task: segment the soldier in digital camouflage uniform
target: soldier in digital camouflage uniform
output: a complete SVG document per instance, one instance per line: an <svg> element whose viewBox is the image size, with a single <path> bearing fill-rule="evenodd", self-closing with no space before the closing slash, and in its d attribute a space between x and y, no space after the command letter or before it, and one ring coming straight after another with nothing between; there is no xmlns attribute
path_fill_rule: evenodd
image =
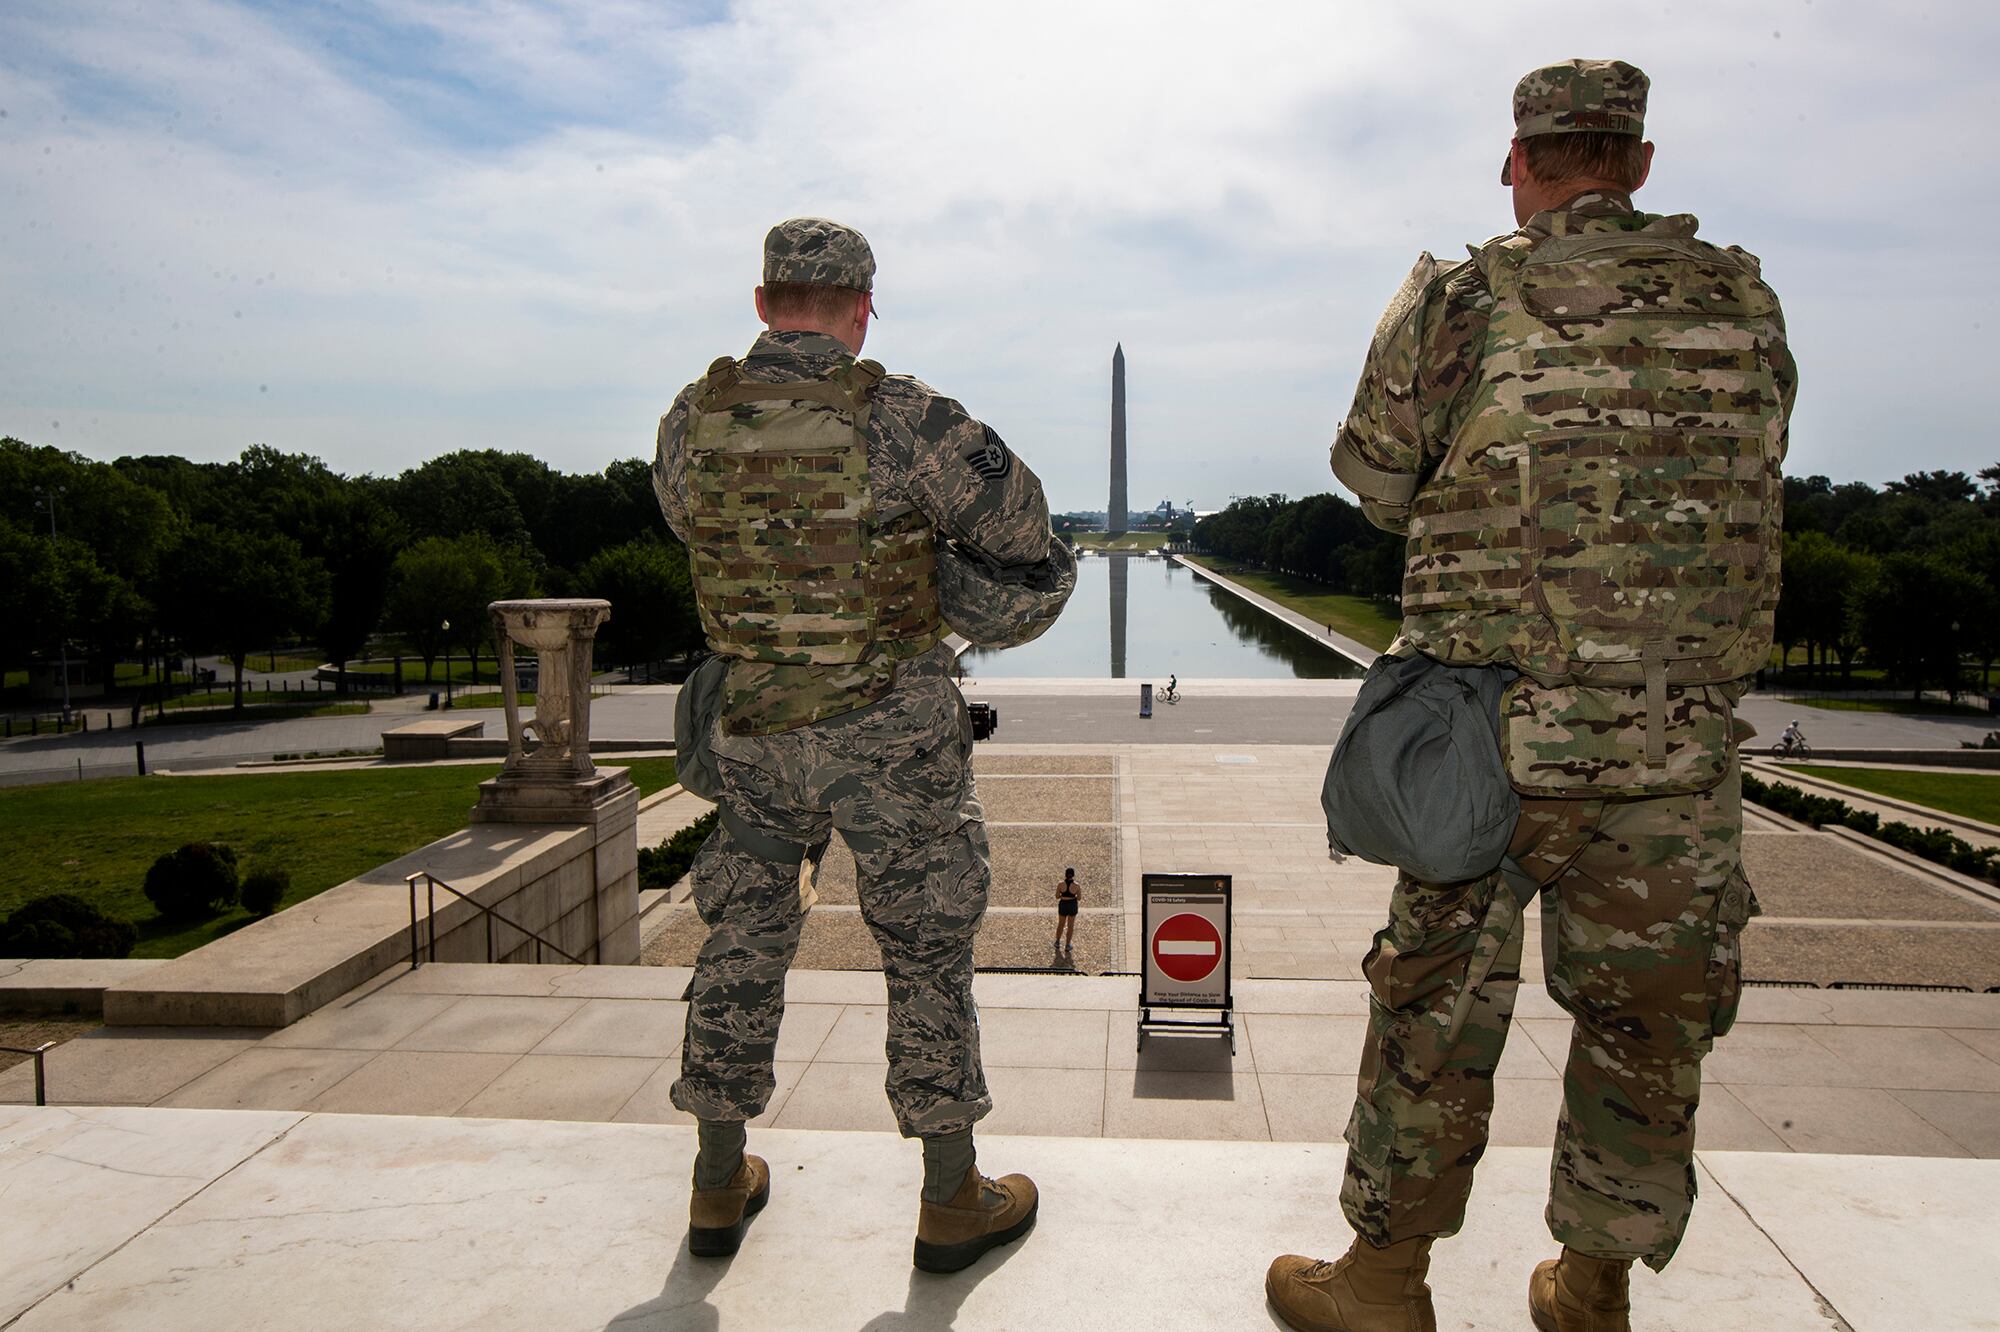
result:
<svg viewBox="0 0 2000 1332"><path fill-rule="evenodd" d="M699 1254L731 1254L769 1190L766 1163L743 1153L744 1122L764 1111L774 1088L773 1060L785 985L809 900L802 890L834 830L856 855L861 913L880 947L888 990L887 1091L902 1134L924 1140L925 1173L915 1261L926 1270L954 1270L1032 1225L1037 1191L1023 1175L988 1180L975 1168L971 1126L990 1110L971 988L973 943L988 901L988 843L970 769L970 718L954 683L938 604L936 540L947 537L1002 568L1042 562L1052 539L1040 481L992 431L929 386L857 359L872 312L873 255L860 233L820 218L780 222L767 236L756 310L769 326L743 359L722 358L680 395L660 423L653 481L669 526L686 543L708 645L729 658L719 725L710 740L720 781L720 823L693 865L694 903L710 933L695 966L680 1077L670 1098L701 1123L689 1247Z"/></svg>
<svg viewBox="0 0 2000 1332"><path fill-rule="evenodd" d="M1770 649L1779 582L1780 474L1796 381L1778 303L1751 254L1698 241L1694 217L1641 214L1630 202L1652 159L1641 130L1649 81L1623 61L1571 61L1529 73L1514 91L1515 138L1503 170L1521 228L1471 249L1472 261L1444 267L1425 254L1378 327L1353 406L1332 449L1332 467L1378 526L1408 535L1399 653L1420 652L1454 665L1502 664L1520 672L1503 702L1500 746L1524 807L1510 849L1536 890L1516 893L1500 875L1449 885L1398 877L1390 916L1363 965L1373 993L1341 1201L1358 1239L1338 1262L1280 1257L1266 1279L1271 1302L1296 1329L1434 1329L1427 1275L1431 1240L1457 1232L1487 1136L1496 1073L1518 986L1527 907L1539 896L1549 990L1574 1019L1546 1218L1563 1254L1531 1275L1530 1312L1541 1329L1625 1329L1631 1260L1662 1269L1680 1242L1695 1192L1692 1156L1702 1057L1734 1021L1742 931L1755 903L1741 870L1737 700Z"/></svg>

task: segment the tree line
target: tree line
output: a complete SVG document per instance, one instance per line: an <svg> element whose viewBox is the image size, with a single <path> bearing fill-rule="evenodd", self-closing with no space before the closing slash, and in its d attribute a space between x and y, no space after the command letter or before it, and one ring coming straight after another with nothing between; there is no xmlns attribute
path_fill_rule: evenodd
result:
<svg viewBox="0 0 2000 1332"><path fill-rule="evenodd" d="M1976 665L1982 689L2000 652L2000 464L1971 475L1956 471L1916 472L1878 488L1865 482L1835 483L1825 476L1787 477L1784 486L1784 583L1776 627L1783 662L1803 651L1803 669L1788 672L1788 680L1819 686L1852 687L1857 664L1893 687L1958 690L1968 684L1968 664ZM1275 494L1238 499L1196 525L1195 544L1212 554L1313 580L1352 595L1395 599L1400 593L1404 541L1371 527L1357 506L1330 493L1294 500Z"/></svg>
<svg viewBox="0 0 2000 1332"><path fill-rule="evenodd" d="M341 667L382 638L422 659L429 679L436 656L454 648L475 659L492 648L489 601L541 595L607 597L616 609L598 639L600 660L622 666L686 653L700 642L685 553L663 524L644 460L619 460L597 474L566 474L524 453L472 449L446 454L391 477L341 475L315 457L255 445L231 463L196 463L173 455L123 457L109 463L7 437L0 440L0 669L15 671L67 655L110 682L117 662L213 654L232 663L237 706L247 659L279 643L306 642Z"/></svg>
<svg viewBox="0 0 2000 1332"><path fill-rule="evenodd" d="M1400 596L1404 541L1371 525L1358 506L1334 494L1318 494L1291 501L1281 493L1235 499L1223 510L1198 520L1193 537L1197 548L1219 556L1322 583L1337 592L1366 597L1394 599Z"/></svg>

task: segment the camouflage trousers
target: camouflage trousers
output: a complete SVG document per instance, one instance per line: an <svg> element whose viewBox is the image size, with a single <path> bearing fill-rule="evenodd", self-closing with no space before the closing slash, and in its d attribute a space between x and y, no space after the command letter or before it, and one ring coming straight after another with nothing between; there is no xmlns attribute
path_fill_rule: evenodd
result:
<svg viewBox="0 0 2000 1332"><path fill-rule="evenodd" d="M861 914L880 949L888 993L887 1094L903 1135L929 1137L966 1130L992 1109L982 1069L972 984L973 941L985 913L990 877L987 837L970 770L971 730L963 699L944 673L949 651L905 662L895 687L876 704L794 730L763 737L717 737L715 749L725 819L701 849L692 869L694 905L710 933L696 960L679 1078L670 1092L673 1104L703 1119L745 1120L764 1112L774 1088L774 1053L783 1012L785 976L797 950L804 920L798 864L768 858L764 838L819 847L837 830L856 856Z"/></svg>
<svg viewBox="0 0 2000 1332"><path fill-rule="evenodd" d="M1539 887L1547 985L1573 1019L1546 1216L1556 1240L1589 1255L1640 1259L1657 1270L1670 1260L1683 1234L1696 1190L1692 1156L1701 1060L1734 1019L1740 982L1740 935L1754 902L1741 870L1740 774L1734 765L1721 785L1701 794L1627 799L1525 799L1511 852ZM1464 884L1425 884L1403 875L1394 892L1390 918L1363 964L1373 994L1341 1199L1353 1229L1377 1245L1458 1231L1487 1138L1497 1071L1520 980L1526 896L1497 875Z"/></svg>

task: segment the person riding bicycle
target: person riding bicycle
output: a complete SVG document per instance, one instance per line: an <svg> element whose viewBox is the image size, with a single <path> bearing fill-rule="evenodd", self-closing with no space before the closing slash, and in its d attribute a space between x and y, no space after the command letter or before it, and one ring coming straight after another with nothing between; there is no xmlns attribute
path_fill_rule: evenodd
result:
<svg viewBox="0 0 2000 1332"><path fill-rule="evenodd" d="M1789 752L1805 743L1805 739L1798 719L1793 719L1782 733L1779 742L1784 752Z"/></svg>
<svg viewBox="0 0 2000 1332"><path fill-rule="evenodd" d="M1173 701L1178 699L1177 675L1171 673L1164 695L1168 701Z"/></svg>

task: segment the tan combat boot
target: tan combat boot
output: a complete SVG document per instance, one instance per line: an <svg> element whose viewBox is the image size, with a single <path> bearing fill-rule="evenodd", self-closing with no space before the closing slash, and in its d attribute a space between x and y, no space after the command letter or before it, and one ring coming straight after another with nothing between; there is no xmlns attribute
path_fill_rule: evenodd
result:
<svg viewBox="0 0 2000 1332"><path fill-rule="evenodd" d="M973 1167L967 1173L955 1197L947 1204L922 1203L913 1259L916 1268L931 1273L951 1273L965 1268L988 1250L1016 1240L1034 1226L1038 1206L1038 1192L1032 1180L1018 1173L990 1180Z"/></svg>
<svg viewBox="0 0 2000 1332"><path fill-rule="evenodd" d="M746 1153L737 1172L727 1185L713 1189L694 1188L691 1198L688 1244L691 1255L706 1257L730 1256L737 1252L749 1221L768 1202L770 1179L768 1167L763 1159Z"/></svg>
<svg viewBox="0 0 2000 1332"><path fill-rule="evenodd" d="M1318 1261L1294 1255L1281 1256L1272 1263L1265 1283L1269 1301L1284 1322L1299 1332L1436 1332L1436 1320L1426 1280L1432 1237L1419 1237L1377 1249L1357 1236L1346 1255L1334 1262Z"/></svg>
<svg viewBox="0 0 2000 1332"><path fill-rule="evenodd" d="M1629 1332L1629 1259L1605 1259L1581 1254L1565 1246L1559 1259L1540 1262L1530 1280L1530 1315L1538 1332Z"/></svg>

